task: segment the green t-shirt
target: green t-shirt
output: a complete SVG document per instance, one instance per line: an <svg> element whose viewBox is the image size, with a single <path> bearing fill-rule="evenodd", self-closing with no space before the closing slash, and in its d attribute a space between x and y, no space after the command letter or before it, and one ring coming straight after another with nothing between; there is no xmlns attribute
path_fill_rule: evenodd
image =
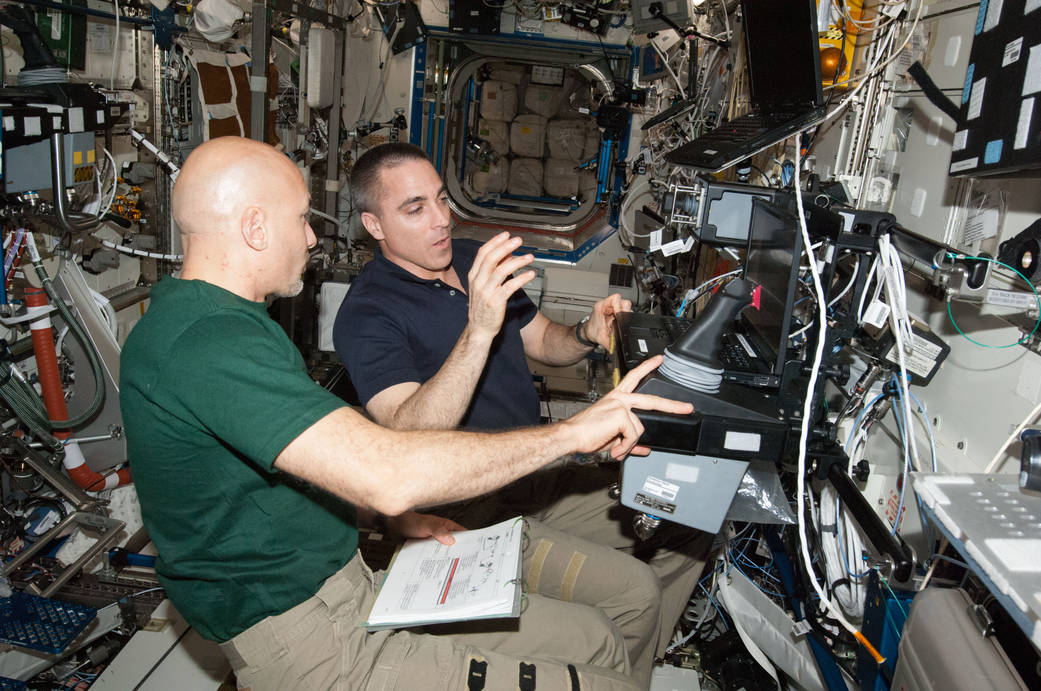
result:
<svg viewBox="0 0 1041 691"><path fill-rule="evenodd" d="M321 418L345 404L308 378L302 358L278 324L268 317L264 304L248 301L209 283L165 278L152 290L150 309L132 331L122 352L120 398L132 469L146 527L159 552L156 568L162 585L185 619L206 638L224 642L269 615L281 613L314 595L324 581L354 556L358 543L356 512L351 505L273 468L274 460L287 444Z"/></svg>

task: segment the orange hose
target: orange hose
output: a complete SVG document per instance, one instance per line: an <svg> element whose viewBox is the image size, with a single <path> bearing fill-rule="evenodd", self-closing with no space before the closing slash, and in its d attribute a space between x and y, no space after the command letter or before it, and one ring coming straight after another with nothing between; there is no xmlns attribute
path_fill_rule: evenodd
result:
<svg viewBox="0 0 1041 691"><path fill-rule="evenodd" d="M69 416L59 373L54 340L49 318L40 318L47 319L46 324L39 324L35 319L31 325L31 332L38 373L44 401L49 417L53 420L67 420ZM25 293L26 307L45 307L48 303L45 290L36 288L28 288ZM71 433L68 429L54 432L58 439L67 439Z"/></svg>
<svg viewBox="0 0 1041 691"><path fill-rule="evenodd" d="M879 653L875 648L860 631L855 631L854 636L874 659L879 664L884 663L886 658Z"/></svg>
<svg viewBox="0 0 1041 691"><path fill-rule="evenodd" d="M38 374L46 409L50 418L55 421L68 420L69 416L59 373L55 345L49 317L43 317L30 323ZM109 475L103 475L94 471L82 460L76 465L70 467L70 458L67 452L65 468L70 478L82 489L90 491L97 491L110 488ZM45 307L48 303L46 293L43 289L29 288L25 292L26 306L31 307ZM129 484L132 480L129 468L123 468L116 473L117 482L114 486ZM71 438L71 431L66 429L55 432L55 437L62 440ZM82 458L82 454L78 452L77 457Z"/></svg>
<svg viewBox="0 0 1041 691"><path fill-rule="evenodd" d="M99 491L105 489L109 489L108 484L109 475L103 475L90 469L86 462L74 467L66 467L66 471L70 478L81 488L88 491ZM123 468L117 471L116 476L118 481L116 487L128 484L133 480L129 468Z"/></svg>

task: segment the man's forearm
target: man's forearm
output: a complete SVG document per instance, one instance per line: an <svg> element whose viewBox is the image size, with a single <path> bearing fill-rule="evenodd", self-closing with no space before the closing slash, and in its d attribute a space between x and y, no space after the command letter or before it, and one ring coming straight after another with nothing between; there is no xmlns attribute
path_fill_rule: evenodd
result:
<svg viewBox="0 0 1041 691"><path fill-rule="evenodd" d="M400 404L392 416L373 414L377 422L397 430L442 429L453 429L460 424L467 410L486 363L491 343L489 339L475 334L467 327L463 332L447 359L435 375L423 384L408 398Z"/></svg>
<svg viewBox="0 0 1041 691"><path fill-rule="evenodd" d="M633 408L685 415L694 410L690 404L633 392L639 382L661 364L661 356L652 357L632 369L611 392L564 422L492 434L460 431L400 431L383 428L346 406L336 409L307 428L283 449L273 463L275 468L302 478L358 506L395 516L412 508L465 499L486 493L530 473L565 453L608 450L613 458L620 459L634 449L644 428Z"/></svg>
<svg viewBox="0 0 1041 691"><path fill-rule="evenodd" d="M593 348L579 344L574 331L582 325L568 326L553 322L546 326L542 347L537 355L531 356L543 364L554 366L564 366L573 364L584 358Z"/></svg>
<svg viewBox="0 0 1041 691"><path fill-rule="evenodd" d="M276 467L324 488L357 506L388 515L396 515L416 507L434 505L478 496L498 488L535 470L576 447L575 431L563 423L494 434L456 431L396 431L379 427L347 408L340 408L319 421L286 447L276 462Z"/></svg>

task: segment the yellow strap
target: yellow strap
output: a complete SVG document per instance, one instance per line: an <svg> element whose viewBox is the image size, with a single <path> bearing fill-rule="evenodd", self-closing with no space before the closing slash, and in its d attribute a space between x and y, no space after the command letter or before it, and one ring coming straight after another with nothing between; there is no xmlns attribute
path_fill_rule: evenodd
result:
<svg viewBox="0 0 1041 691"><path fill-rule="evenodd" d="M542 570L549 553L553 546L552 542L541 538L540 541L534 553L527 580L528 582L529 592L538 592L539 582Z"/></svg>
<svg viewBox="0 0 1041 691"><path fill-rule="evenodd" d="M574 552L563 577L560 600L567 602L572 600L579 573L587 557L586 555L578 552Z"/></svg>

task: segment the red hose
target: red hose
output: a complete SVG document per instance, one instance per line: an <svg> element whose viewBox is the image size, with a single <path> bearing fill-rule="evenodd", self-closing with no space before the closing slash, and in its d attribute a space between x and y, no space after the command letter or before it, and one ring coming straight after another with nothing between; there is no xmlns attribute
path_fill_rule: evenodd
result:
<svg viewBox="0 0 1041 691"><path fill-rule="evenodd" d="M68 420L69 416L59 372L54 339L49 316L44 316L31 322L30 326L39 379L46 409L51 420L57 421ZM75 454L79 459L70 458L71 454L67 453L65 467L70 478L81 488L92 491L110 488L109 476L105 476L90 469L82 459L82 453ZM45 307L48 303L45 290L37 288L28 288L25 293L27 307ZM112 486L121 486L131 482L131 475L129 469L123 468L116 473L118 483ZM62 440L70 438L72 431L65 429L55 431L55 437Z"/></svg>
<svg viewBox="0 0 1041 691"><path fill-rule="evenodd" d="M32 340L44 402L49 416L53 420L67 420L69 416L60 379L54 341L49 317L42 317L31 322ZM48 303L45 290L37 288L28 288L25 293L26 307L45 307ZM60 439L68 438L72 432L68 430L55 431L55 436Z"/></svg>

